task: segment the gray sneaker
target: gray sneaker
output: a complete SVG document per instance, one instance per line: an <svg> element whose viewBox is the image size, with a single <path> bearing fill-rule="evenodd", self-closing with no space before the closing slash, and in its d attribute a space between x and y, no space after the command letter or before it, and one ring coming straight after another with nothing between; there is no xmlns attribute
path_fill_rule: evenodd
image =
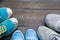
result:
<svg viewBox="0 0 60 40"><path fill-rule="evenodd" d="M48 14L45 19L45 22L47 26L54 30L58 32L60 32L60 15L56 14Z"/></svg>
<svg viewBox="0 0 60 40"><path fill-rule="evenodd" d="M44 26L41 26L39 27L37 32L40 39L41 40L60 40L60 35L52 30Z"/></svg>

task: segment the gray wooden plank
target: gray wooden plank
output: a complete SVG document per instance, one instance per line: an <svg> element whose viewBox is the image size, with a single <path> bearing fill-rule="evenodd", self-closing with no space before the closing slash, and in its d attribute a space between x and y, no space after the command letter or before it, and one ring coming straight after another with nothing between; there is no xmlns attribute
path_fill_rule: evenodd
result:
<svg viewBox="0 0 60 40"><path fill-rule="evenodd" d="M60 0L12 0L12 1L23 1L23 2L40 2L41 1L42 2L43 1L43 2L49 1L49 2L59 2ZM7 1L11 1L11 0L7 0ZM6 1L6 0L5 0Z"/></svg>
<svg viewBox="0 0 60 40"><path fill-rule="evenodd" d="M42 22L44 21L42 21L44 17L46 11L43 12L43 10L38 11L36 10L24 10L26 11L23 10L19 11L21 10L16 10L15 9L14 14L13 16L18 19L20 23L19 26L26 26L24 27L28 26L29 27L42 25L44 24ZM17 11L17 12L16 13L16 11ZM40 21L41 21L41 22L40 23Z"/></svg>
<svg viewBox="0 0 60 40"><path fill-rule="evenodd" d="M60 9L60 2L47 1L46 2L44 1L40 2L42 1L38 2L23 2L16 0L17 1L13 0L9 0L11 1L5 1L3 2L5 7L16 8L20 9L18 8L23 9Z"/></svg>
<svg viewBox="0 0 60 40"><path fill-rule="evenodd" d="M14 15L13 16L19 20L19 26L29 27L40 26L40 25L44 25L44 19L47 14L51 13L55 13L60 14L60 10L26 10L22 9L18 10L20 9L14 9L16 10L12 9L14 10Z"/></svg>

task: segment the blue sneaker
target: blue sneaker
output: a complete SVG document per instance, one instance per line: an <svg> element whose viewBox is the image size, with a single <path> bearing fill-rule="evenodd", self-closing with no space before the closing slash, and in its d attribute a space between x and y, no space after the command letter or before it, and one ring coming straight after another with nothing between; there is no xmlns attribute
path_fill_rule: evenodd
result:
<svg viewBox="0 0 60 40"><path fill-rule="evenodd" d="M14 32L12 36L11 40L25 40L24 37L23 33L20 31L18 30Z"/></svg>
<svg viewBox="0 0 60 40"><path fill-rule="evenodd" d="M0 39L2 36L6 36L12 33L16 28L18 24L18 22L16 18L11 18L7 20L6 20L0 24Z"/></svg>
<svg viewBox="0 0 60 40"><path fill-rule="evenodd" d="M6 7L2 7L1 9L0 7L0 22L1 22L7 19L12 16L12 12L13 13L11 9Z"/></svg>
<svg viewBox="0 0 60 40"><path fill-rule="evenodd" d="M38 40L38 37L36 32L32 29L28 29L26 33L26 40Z"/></svg>

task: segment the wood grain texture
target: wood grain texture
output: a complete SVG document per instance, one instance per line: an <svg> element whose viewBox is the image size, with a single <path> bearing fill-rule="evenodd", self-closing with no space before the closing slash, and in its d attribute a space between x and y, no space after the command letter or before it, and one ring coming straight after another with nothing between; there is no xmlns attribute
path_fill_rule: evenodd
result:
<svg viewBox="0 0 60 40"><path fill-rule="evenodd" d="M31 28L35 30L36 32L38 28L38 27L44 25L44 19L46 15L52 13L56 14L60 14L60 0L5 0L1 3L0 7L8 7L12 8L14 13L13 12L13 17L17 18L19 22L19 24L17 28L19 30L21 30L25 35L26 30ZM0 40L10 40L11 36L12 35L5 37Z"/></svg>
<svg viewBox="0 0 60 40"><path fill-rule="evenodd" d="M11 1L7 0L9 1L4 1L4 6L7 7L13 8L17 8L20 9L18 8L23 9L38 9L36 10L43 9L60 9L60 2L47 1L44 1L40 2L42 1L36 2L26 2L22 1L22 2L18 0L14 1L16 0L9 0Z"/></svg>
<svg viewBox="0 0 60 40"><path fill-rule="evenodd" d="M13 17L17 18L19 22L19 24L17 28L19 30L21 30L25 35L26 30L32 28L30 29L35 29L33 30L37 31L38 27L44 25L44 19L46 15L52 13L56 14L60 14L60 10L24 10L18 9L20 10L16 9L13 9L14 12ZM5 40L9 39L7 40L10 40L11 34L10 36L4 38Z"/></svg>
<svg viewBox="0 0 60 40"><path fill-rule="evenodd" d="M44 19L47 14L54 13L60 14L60 10L21 10L21 11L17 9L14 11L14 13L13 17L15 17L19 20L20 24L18 25L23 26L30 27L34 26L38 26L43 25L44 21ZM17 11L17 12L16 13L16 11Z"/></svg>
<svg viewBox="0 0 60 40"><path fill-rule="evenodd" d="M60 0L11 0L13 1L17 1L28 2L47 2L45 1L52 2L60 2ZM5 0L8 1L12 1L10 0Z"/></svg>

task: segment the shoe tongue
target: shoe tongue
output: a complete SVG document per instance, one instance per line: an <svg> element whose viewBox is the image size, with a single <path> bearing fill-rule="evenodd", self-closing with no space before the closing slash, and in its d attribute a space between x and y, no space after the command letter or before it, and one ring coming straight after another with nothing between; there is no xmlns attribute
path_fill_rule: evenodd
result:
<svg viewBox="0 0 60 40"><path fill-rule="evenodd" d="M2 25L0 27L0 39L2 37L7 30L6 26Z"/></svg>

